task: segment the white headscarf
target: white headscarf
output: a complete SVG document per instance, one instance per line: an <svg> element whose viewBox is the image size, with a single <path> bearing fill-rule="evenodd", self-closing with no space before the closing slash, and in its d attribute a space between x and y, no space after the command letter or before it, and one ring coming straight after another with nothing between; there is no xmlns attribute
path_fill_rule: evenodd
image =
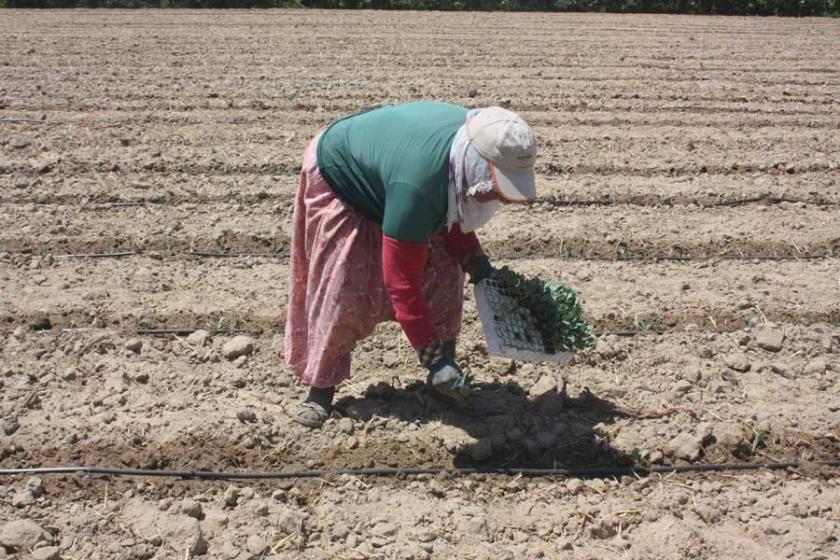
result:
<svg viewBox="0 0 840 560"><path fill-rule="evenodd" d="M500 200L481 202L475 200L474 195L493 191L493 184L489 164L469 142L466 123L457 132L450 151L447 220L447 230L457 223L463 232L472 232L487 223L500 205ZM475 115L481 109L475 109L468 112L467 120Z"/></svg>

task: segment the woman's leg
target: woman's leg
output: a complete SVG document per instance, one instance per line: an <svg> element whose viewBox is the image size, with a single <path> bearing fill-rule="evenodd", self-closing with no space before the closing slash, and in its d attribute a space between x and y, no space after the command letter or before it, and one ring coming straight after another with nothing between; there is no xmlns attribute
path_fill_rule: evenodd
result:
<svg viewBox="0 0 840 560"><path fill-rule="evenodd" d="M357 342L370 334L378 322L386 319L388 309L382 308L381 229L367 220L336 197L318 170L313 142L304 159L300 191L295 203L290 264L291 290L287 312L285 339L285 357L290 367L313 391L295 412L294 419L303 424L314 427L320 426L329 415L335 387L348 378L350 373L350 355Z"/></svg>

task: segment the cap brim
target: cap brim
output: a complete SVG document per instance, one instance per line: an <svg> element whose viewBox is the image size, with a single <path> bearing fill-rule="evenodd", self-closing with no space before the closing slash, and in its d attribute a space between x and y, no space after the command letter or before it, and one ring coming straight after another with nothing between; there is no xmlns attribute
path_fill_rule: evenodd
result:
<svg viewBox="0 0 840 560"><path fill-rule="evenodd" d="M509 202L524 203L528 203L533 202L536 198L536 188L535 173L533 168L518 170L503 169L490 163L490 166L494 187L502 199Z"/></svg>

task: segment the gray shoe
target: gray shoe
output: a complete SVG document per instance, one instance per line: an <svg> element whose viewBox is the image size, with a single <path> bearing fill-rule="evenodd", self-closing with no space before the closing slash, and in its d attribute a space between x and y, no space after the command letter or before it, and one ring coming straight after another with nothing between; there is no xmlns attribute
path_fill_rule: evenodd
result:
<svg viewBox="0 0 840 560"><path fill-rule="evenodd" d="M305 401L298 406L292 416L292 420L300 424L310 428L320 428L329 417L330 412L317 403L310 401Z"/></svg>
<svg viewBox="0 0 840 560"><path fill-rule="evenodd" d="M456 367L447 365L435 373L429 373L426 381L427 385L436 396L441 397L449 403L461 408L466 407L475 390L472 384L473 380L471 375L465 374Z"/></svg>

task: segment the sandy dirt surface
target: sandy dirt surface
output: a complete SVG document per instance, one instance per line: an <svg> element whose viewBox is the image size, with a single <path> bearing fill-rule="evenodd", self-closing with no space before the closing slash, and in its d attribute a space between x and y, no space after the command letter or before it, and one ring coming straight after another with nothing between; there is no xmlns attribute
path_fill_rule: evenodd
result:
<svg viewBox="0 0 840 560"><path fill-rule="evenodd" d="M829 460L840 456L840 27L835 20L519 14L464 14L289 11L5 11L0 25L0 468L77 464L164 469L267 470L456 466L567 468ZM800 469L610 477L416 476L378 479L345 475L302 480L235 482L63 475L0 477L0 558L144 560L198 556L224 559L513 559L840 558L840 478L837 470L810 464ZM354 352L353 378L340 389L337 413L317 433L290 423L288 413L306 393L280 358L288 283L289 227L301 153L315 132L340 115L413 99L438 99L475 107L499 103L525 114L540 139L538 204L502 210L481 238L497 263L572 284L581 290L599 335L597 345L564 367L519 363L488 356L470 293L459 350L462 361L482 388L468 411L451 410L430 396L420 382L425 377L397 324L383 324ZM148 336L134 331L157 327L249 330L240 356L228 359L233 334ZM77 258L78 254L128 252L121 258Z"/></svg>

